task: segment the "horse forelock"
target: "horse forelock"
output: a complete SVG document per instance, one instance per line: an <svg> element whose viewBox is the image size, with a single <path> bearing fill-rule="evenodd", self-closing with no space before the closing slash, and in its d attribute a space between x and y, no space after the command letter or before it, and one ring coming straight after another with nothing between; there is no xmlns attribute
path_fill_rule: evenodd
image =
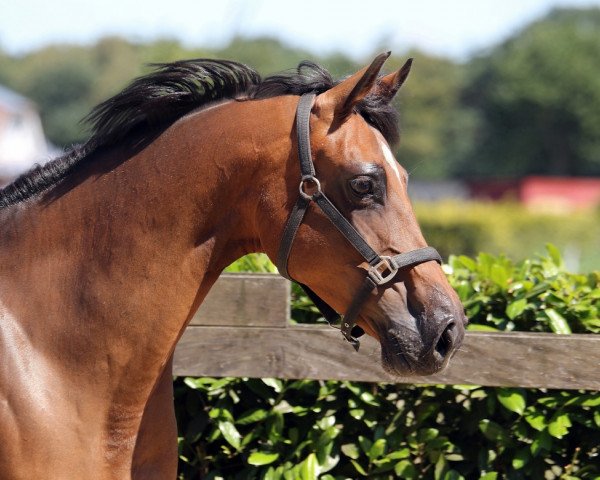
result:
<svg viewBox="0 0 600 480"><path fill-rule="evenodd" d="M270 98L283 95L302 95L310 92L321 93L338 84L327 70L314 62L302 61L296 69L262 78L253 68L234 61L205 59L194 59L153 65L156 69L150 74L139 77L119 93L96 106L82 121L89 126L90 138L84 144L74 147L61 156L41 166L37 165L0 190L0 208L21 202L42 192L64 179L76 166L89 159L98 151L105 148L122 147L133 152L150 143L163 131L184 115L218 101L227 99L246 100ZM374 96L369 96L356 107L366 121L379 130L390 144L395 143L399 136L396 110L389 104Z"/></svg>

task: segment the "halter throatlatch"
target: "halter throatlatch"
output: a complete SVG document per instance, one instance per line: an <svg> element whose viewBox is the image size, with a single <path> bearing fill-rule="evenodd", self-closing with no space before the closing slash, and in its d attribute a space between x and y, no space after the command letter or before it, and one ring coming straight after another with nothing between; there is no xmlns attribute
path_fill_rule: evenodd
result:
<svg viewBox="0 0 600 480"><path fill-rule="evenodd" d="M298 198L289 217L283 233L276 263L280 274L291 280L288 270L288 260L294 239L311 202L315 203L369 264L366 277L343 317L305 285L300 284L330 324L341 320L341 331L346 340L357 350L360 344L358 337L365 333L356 323L361 307L374 289L393 280L399 270L410 268L427 261L435 261L441 264L441 257L433 247L426 247L392 256L380 256L374 251L355 228L339 211L321 189L321 185L317 177L311 155L309 121L312 107L316 94L311 93L301 96L296 113L296 124L298 143L298 152L301 173Z"/></svg>

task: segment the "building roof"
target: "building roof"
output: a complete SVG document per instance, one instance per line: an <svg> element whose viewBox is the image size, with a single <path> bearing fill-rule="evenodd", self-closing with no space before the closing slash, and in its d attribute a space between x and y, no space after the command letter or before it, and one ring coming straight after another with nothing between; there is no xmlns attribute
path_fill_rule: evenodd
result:
<svg viewBox="0 0 600 480"><path fill-rule="evenodd" d="M33 105L31 101L25 97L1 85L0 86L0 107L11 112L17 112L22 110L26 108L29 108Z"/></svg>

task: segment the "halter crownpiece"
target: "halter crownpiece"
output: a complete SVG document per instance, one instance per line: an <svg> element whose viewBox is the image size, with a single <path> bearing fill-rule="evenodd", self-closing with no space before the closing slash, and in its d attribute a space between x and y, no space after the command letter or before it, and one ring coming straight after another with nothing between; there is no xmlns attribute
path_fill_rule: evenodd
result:
<svg viewBox="0 0 600 480"><path fill-rule="evenodd" d="M341 332L346 340L358 351L360 344L358 337L365 333L356 323L361 308L373 290L393 280L398 271L430 261L442 262L440 255L434 247L426 247L392 256L378 255L363 238L350 222L343 216L322 190L313 164L310 145L310 132L309 123L311 110L316 94L309 93L301 96L296 113L296 124L298 144L298 153L300 164L300 176L299 195L284 229L276 262L280 274L291 280L288 270L288 260L295 237L311 202L315 203L369 264L366 277L343 317L317 295L307 286L300 284L327 320L331 323L335 323L341 319Z"/></svg>

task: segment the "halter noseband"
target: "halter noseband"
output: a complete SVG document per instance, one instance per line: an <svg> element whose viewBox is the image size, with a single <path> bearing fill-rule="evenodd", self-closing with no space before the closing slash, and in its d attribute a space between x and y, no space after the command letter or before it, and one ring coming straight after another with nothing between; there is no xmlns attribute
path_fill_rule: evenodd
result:
<svg viewBox="0 0 600 480"><path fill-rule="evenodd" d="M355 228L339 211L323 192L315 171L311 153L309 121L312 107L316 94L310 93L301 96L296 113L296 124L301 176L298 198L289 217L283 233L276 263L280 274L291 280L288 270L288 260L294 239L307 211L309 204L314 201L328 218L369 264L367 275L361 287L353 299L342 319L341 332L345 338L357 351L360 344L358 337L365 333L356 323L361 307L374 289L393 280L399 270L413 267L424 262L435 261L441 264L441 257L433 247L426 247L392 256L378 255L369 245ZM308 287L300 284L329 322L334 323L340 319L340 315Z"/></svg>

